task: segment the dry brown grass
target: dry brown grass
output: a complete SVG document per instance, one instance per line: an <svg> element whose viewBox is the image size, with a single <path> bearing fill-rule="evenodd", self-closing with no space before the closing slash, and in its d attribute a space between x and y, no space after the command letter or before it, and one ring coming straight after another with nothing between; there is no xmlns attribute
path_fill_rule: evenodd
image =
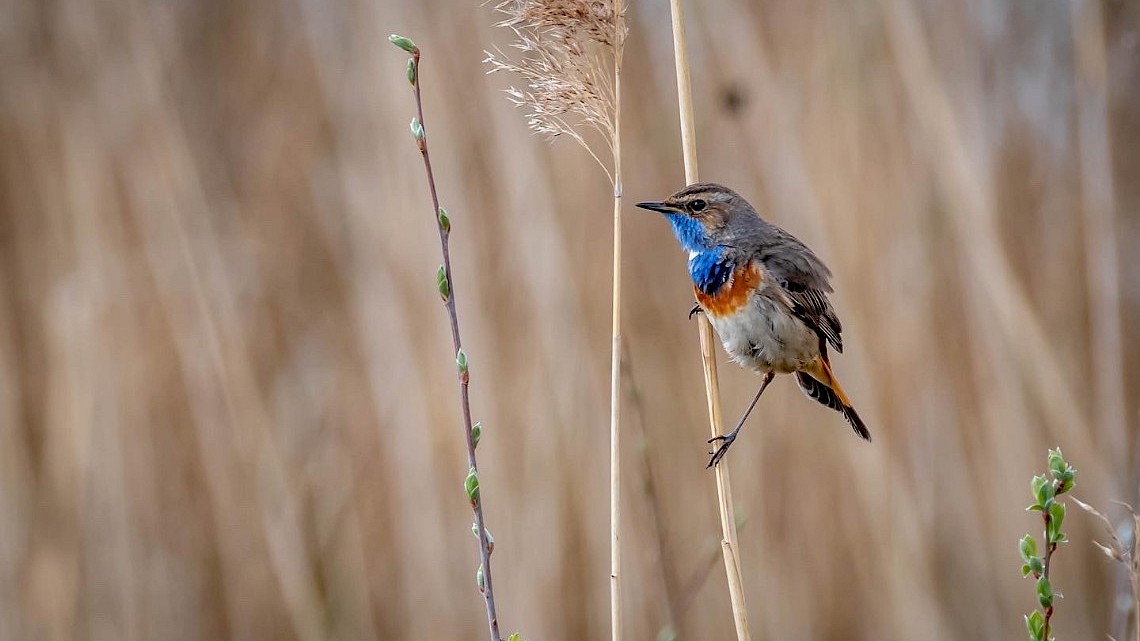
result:
<svg viewBox="0 0 1140 641"><path fill-rule="evenodd" d="M475 639L482 627L452 390L453 360L432 280L438 262L409 121L403 58L392 55L388 32L409 35L431 56L423 76L437 172L448 201L468 353L480 369L472 400L483 432L480 483L491 495L499 614L529 640L604 638L608 629L607 433L610 236L606 182L578 150L533 136L500 94L507 81L483 76L482 51L502 42L486 5L434 1L204 3L15 3L0 23L0 474L0 639ZM758 426L732 449L735 500L746 518L739 551L756 639L1015 639L1032 601L1019 575L1016 541L1025 529L1025 485L1046 447L1060 444L1082 475L1081 497L1095 505L1139 498L1140 204L1140 14L1134 2L1105 3L1101 33L1064 5L1032 1L957 3L704 0L688 4L702 177L731 185L818 250L832 267L850 347L837 364L877 437L869 448L785 381L764 395ZM625 343L645 430L645 466L629 438L624 569L627 638L650 638L673 615L681 638L722 639L733 633L722 577L686 592L719 536L712 477L704 468L705 407L683 258L659 219L627 218ZM682 183L668 14L659 2L632 5L623 108L626 195L656 198ZM1066 596L1058 639L1124 637L1111 610L1119 571L1090 544L1100 526L1071 516L1070 547L1054 568ZM725 412L736 413L754 391L755 377L722 365ZM1119 252L1119 291L1097 291L1100 253L1113 236ZM1104 353L1113 340L1111 314L1119 313L1121 352ZM1097 37L1103 38L1104 81L1097 80Z"/></svg>

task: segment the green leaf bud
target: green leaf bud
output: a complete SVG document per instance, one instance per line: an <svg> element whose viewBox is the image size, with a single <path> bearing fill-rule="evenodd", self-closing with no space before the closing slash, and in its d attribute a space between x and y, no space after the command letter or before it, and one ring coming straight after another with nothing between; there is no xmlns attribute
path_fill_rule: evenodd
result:
<svg viewBox="0 0 1140 641"><path fill-rule="evenodd" d="M1042 575L1038 580L1036 586L1036 591L1039 602L1043 608L1047 608L1052 605L1054 594L1051 584L1048 578Z"/></svg>
<svg viewBox="0 0 1140 641"><path fill-rule="evenodd" d="M1047 479L1042 475L1035 475L1031 480L1031 493L1035 500L1037 505L1040 506L1044 503L1043 487L1048 483Z"/></svg>
<svg viewBox="0 0 1140 641"><path fill-rule="evenodd" d="M1062 455L1060 448L1055 449L1050 449L1047 456L1048 466L1051 472L1055 475L1059 475L1063 473L1067 465Z"/></svg>
<svg viewBox="0 0 1140 641"><path fill-rule="evenodd" d="M444 265L440 265L437 271L437 289L443 301L448 302L450 295L450 287Z"/></svg>
<svg viewBox="0 0 1140 641"><path fill-rule="evenodd" d="M1037 556L1037 545L1035 540L1031 535L1027 534L1019 541L1019 549L1022 559L1027 563L1029 563L1031 559Z"/></svg>
<svg viewBox="0 0 1140 641"><path fill-rule="evenodd" d="M488 553L493 552L494 546L494 539L489 529L483 528L486 536L488 549ZM479 538L478 531L478 524L473 522L471 528L472 533L477 539Z"/></svg>
<svg viewBox="0 0 1140 641"><path fill-rule="evenodd" d="M1025 617L1026 625L1031 640L1036 641L1043 641L1044 625L1044 618L1042 614L1039 610L1035 610L1032 614Z"/></svg>
<svg viewBox="0 0 1140 641"><path fill-rule="evenodd" d="M1054 502L1049 509L1049 519L1047 523L1047 542L1051 544L1056 544L1067 540L1061 529L1066 513L1066 509L1064 504L1060 502Z"/></svg>
<svg viewBox="0 0 1140 641"><path fill-rule="evenodd" d="M1038 505L1042 506L1046 511L1050 506L1055 494L1055 489L1053 483L1048 480L1044 475L1034 476L1035 497Z"/></svg>
<svg viewBox="0 0 1140 641"><path fill-rule="evenodd" d="M1070 466L1062 473L1060 486L1057 491L1057 493L1065 493L1072 489L1075 485L1075 470Z"/></svg>
<svg viewBox="0 0 1140 641"><path fill-rule="evenodd" d="M470 500L473 507L478 503L479 495L479 482L476 470L472 466L465 480L465 490Z"/></svg>
<svg viewBox="0 0 1140 641"><path fill-rule="evenodd" d="M417 48L415 44L408 38L395 34L391 34L389 37L389 42L409 53L413 53Z"/></svg>
<svg viewBox="0 0 1140 641"><path fill-rule="evenodd" d="M1063 522L1066 515L1066 508L1063 502L1055 502L1050 508L1049 512L1051 525L1059 529Z"/></svg>

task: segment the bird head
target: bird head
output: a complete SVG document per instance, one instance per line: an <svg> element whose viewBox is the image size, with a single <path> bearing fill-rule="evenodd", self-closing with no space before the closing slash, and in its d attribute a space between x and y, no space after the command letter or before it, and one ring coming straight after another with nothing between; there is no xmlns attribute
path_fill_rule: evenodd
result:
<svg viewBox="0 0 1140 641"><path fill-rule="evenodd" d="M668 219L678 240L684 249L692 254L699 253L718 247L734 221L742 217L758 217L749 203L729 188L713 183L697 183L682 189L664 200L637 203L637 207L661 213Z"/></svg>

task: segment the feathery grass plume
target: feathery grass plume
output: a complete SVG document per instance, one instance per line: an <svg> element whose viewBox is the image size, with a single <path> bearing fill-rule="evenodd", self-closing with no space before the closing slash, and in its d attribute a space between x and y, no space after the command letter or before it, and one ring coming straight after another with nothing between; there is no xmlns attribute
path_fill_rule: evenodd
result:
<svg viewBox="0 0 1140 641"><path fill-rule="evenodd" d="M613 238L610 429L611 603L611 631L613 641L622 639L621 609L620 480L621 277L622 229L621 200L623 192L621 162L621 67L626 31L623 0L503 0L494 9L506 17L496 25L513 30L517 40L510 46L520 54L512 60L501 51L484 53L491 72L502 71L518 74L526 83L524 90L513 87L507 90L508 100L527 110L529 128L552 139L564 135L578 142L603 169L613 188ZM609 150L610 162L605 162L585 135L592 131L600 136Z"/></svg>
<svg viewBox="0 0 1140 641"><path fill-rule="evenodd" d="M527 110L528 124L532 130L551 139L565 135L582 145L599 164L616 188L617 184L615 173L618 163L618 72L611 73L607 57L619 68L625 38L624 7L620 0L506 0L495 6L495 11L507 16L495 26L512 29L517 40L509 46L520 53L515 59L498 50L485 52L491 73L503 71L518 75L527 83L525 88L510 87L506 92L511 103ZM611 163L606 163L583 134L591 130L600 135L610 150Z"/></svg>
<svg viewBox="0 0 1140 641"><path fill-rule="evenodd" d="M1140 641L1140 515L1130 504L1119 501L1113 501L1129 512L1131 522L1127 528L1123 526L1118 530L1106 516L1091 506L1071 496L1071 498L1080 508L1096 517L1103 523L1110 539L1108 546L1097 541L1092 542L1108 557L1122 564L1128 573L1131 592L1131 598L1128 602L1134 622L1133 637L1136 641ZM1125 621L1121 633L1126 632L1127 625Z"/></svg>

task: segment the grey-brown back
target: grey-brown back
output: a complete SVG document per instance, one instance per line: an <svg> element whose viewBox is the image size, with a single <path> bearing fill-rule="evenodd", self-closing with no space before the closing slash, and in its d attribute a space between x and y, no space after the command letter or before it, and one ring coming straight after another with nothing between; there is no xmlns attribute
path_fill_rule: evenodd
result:
<svg viewBox="0 0 1140 641"><path fill-rule="evenodd" d="M841 336L842 326L826 295L834 290L830 283L831 272L819 257L800 240L785 230L762 219L751 205L741 197L735 196L740 202L734 202L731 213L723 227L718 230L713 240L718 244L732 249L738 261L756 260L761 264L767 277L777 282L787 296L794 314L814 329L840 353L843 349Z"/></svg>

